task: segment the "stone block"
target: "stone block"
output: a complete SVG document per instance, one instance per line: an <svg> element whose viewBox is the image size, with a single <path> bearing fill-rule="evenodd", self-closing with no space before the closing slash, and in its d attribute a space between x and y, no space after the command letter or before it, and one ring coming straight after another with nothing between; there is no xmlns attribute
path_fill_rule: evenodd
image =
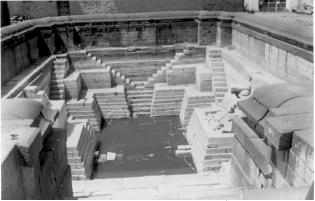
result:
<svg viewBox="0 0 315 201"><path fill-rule="evenodd" d="M21 163L25 166L30 167L34 166L34 165L38 159L39 153L42 148L42 143L40 131L41 130L37 128L25 127L23 128L19 128L7 134L13 136L16 140L17 138L16 145L22 157L21 159Z"/></svg>
<svg viewBox="0 0 315 201"><path fill-rule="evenodd" d="M306 130L296 131L293 133L292 143L291 150L296 156L297 157L305 163L307 167L314 171L314 159L313 140L313 131L311 128L310 130Z"/></svg>
<svg viewBox="0 0 315 201"><path fill-rule="evenodd" d="M253 138L259 139L258 135L240 118L239 117L235 117L232 121L232 129L236 138L237 138L244 148L248 151L249 148L251 143L250 140Z"/></svg>
<svg viewBox="0 0 315 201"><path fill-rule="evenodd" d="M306 129L312 128L313 124L313 115L311 114L299 114L295 115L288 115L276 117L271 117L266 119L266 125L264 131L265 136L267 137L269 142L273 144L278 150L286 149L291 147L292 135L293 131L297 130Z"/></svg>
<svg viewBox="0 0 315 201"><path fill-rule="evenodd" d="M4 143L4 139L2 136L1 152L2 154L1 159L2 157L1 172L1 198L4 199L16 199L20 200L25 199L24 189L23 184L23 178L21 173L21 169L18 152L17 147L12 143Z"/></svg>
<svg viewBox="0 0 315 201"><path fill-rule="evenodd" d="M41 198L44 199L55 199L57 194L57 186L55 178L55 174L53 170L53 164L54 162L53 157L53 153L49 151L47 152L42 152L41 155L40 159L41 163L40 172L40 188Z"/></svg>
<svg viewBox="0 0 315 201"><path fill-rule="evenodd" d="M262 139L255 138L251 138L253 139L250 139L251 145L250 143L249 151L248 151L250 156L256 165L262 172L266 176L271 174L272 173L272 169L270 165L271 159L271 152L272 152L271 148L266 145L263 141Z"/></svg>
<svg viewBox="0 0 315 201"><path fill-rule="evenodd" d="M296 172L294 173L303 179L304 180L309 182L307 183L312 183L314 175L314 173L308 166L307 168L307 164L295 155L295 153L290 150L288 165Z"/></svg>
<svg viewBox="0 0 315 201"><path fill-rule="evenodd" d="M311 183L309 184L300 177L288 164L287 172L285 178L290 185L294 187L302 187L311 185Z"/></svg>
<svg viewBox="0 0 315 201"><path fill-rule="evenodd" d="M287 169L287 166L289 158L289 150L277 150L277 148L272 145L271 146L271 160L273 164L280 174L284 177L285 177Z"/></svg>
<svg viewBox="0 0 315 201"><path fill-rule="evenodd" d="M252 97L245 100L239 101L238 104L239 109L246 114L246 120L249 125L254 128L255 128L258 121L264 117L267 112L267 108L266 108L258 102L253 98Z"/></svg>

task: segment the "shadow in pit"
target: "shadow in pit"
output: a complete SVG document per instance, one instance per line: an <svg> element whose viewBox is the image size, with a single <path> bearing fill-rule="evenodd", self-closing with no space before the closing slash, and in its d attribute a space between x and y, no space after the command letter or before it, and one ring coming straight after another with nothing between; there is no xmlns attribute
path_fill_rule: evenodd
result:
<svg viewBox="0 0 315 201"><path fill-rule="evenodd" d="M96 164L93 179L110 178L133 177L154 175L189 174L195 173L195 168L191 158L179 158L174 155L178 145L182 145L187 144L186 140L182 133L181 126L178 116L157 117L151 118L148 116L141 116L136 119L126 119L112 120L107 122L107 125L98 136L99 144L99 151L100 157ZM108 161L107 154L115 154L115 160Z"/></svg>

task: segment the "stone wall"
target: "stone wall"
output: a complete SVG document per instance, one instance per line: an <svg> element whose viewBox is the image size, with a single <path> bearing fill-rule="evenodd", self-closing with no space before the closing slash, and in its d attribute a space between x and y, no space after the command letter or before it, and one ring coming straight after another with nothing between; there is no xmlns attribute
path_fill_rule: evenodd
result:
<svg viewBox="0 0 315 201"><path fill-rule="evenodd" d="M300 80L311 83L313 80L314 69L313 68L313 62L310 61L302 57L296 55L284 49L263 41L252 36L243 33L233 29L233 35L232 40L233 46L239 50L257 63L262 66L270 72L279 77L291 81L298 81Z"/></svg>
<svg viewBox="0 0 315 201"><path fill-rule="evenodd" d="M91 1L68 1L68 3L60 3L59 5L54 1L9 1L8 5L11 16L17 15L30 17L34 19L36 18L49 17L68 14L73 15L98 14L125 13L153 12L162 11L197 11L201 10L218 11L243 11L243 0L167 0L93 0Z"/></svg>
<svg viewBox="0 0 315 201"><path fill-rule="evenodd" d="M314 71L313 68L313 47L311 29L313 27L305 27L301 25L296 25L296 28L292 29L292 25L283 23L277 28L275 24L269 20L254 16L250 18L241 15L234 19L232 27L232 45L240 52L247 57L278 77L279 77L290 82L303 82L312 83ZM260 24L254 24L260 22ZM304 30L302 32L298 30Z"/></svg>
<svg viewBox="0 0 315 201"><path fill-rule="evenodd" d="M21 73L22 70L27 67L40 58L46 56L53 54L66 52L73 49L101 47L151 46L158 45L166 45L186 42L197 43L198 39L198 24L193 20L198 16L199 12L183 12L175 13L171 12L169 13L152 13L140 15L134 14L112 16L102 15L63 17L49 18L45 18L38 20L33 20L5 27L2 31L1 51L2 55L1 63L2 67L1 84L5 83L9 79ZM215 18L216 13L213 13L209 18ZM115 22L118 17L119 23ZM214 37L211 41L215 41Z"/></svg>
<svg viewBox="0 0 315 201"><path fill-rule="evenodd" d="M1 60L2 69L1 80L2 85L11 78L18 74L25 68L40 58L48 55L65 52L75 49L111 47L146 46L167 45L181 43L197 43L201 45L231 46L233 37L233 45L247 55L274 71L280 76L300 80L312 80L313 71L312 67L313 61L313 51L312 38L302 33L300 37L294 29L289 29L285 32L274 26L261 26L248 20L247 16L239 18L245 14L239 14L231 20L232 13L199 11L175 11L171 12L164 12L133 14L89 15L83 15L45 18L32 20L2 28L1 52L3 56Z"/></svg>
<svg viewBox="0 0 315 201"><path fill-rule="evenodd" d="M27 16L33 18L40 18L48 16L50 17L54 16L58 16L57 11L57 5L55 1L8 1L8 6L10 14L10 16L16 16L14 15L23 16Z"/></svg>

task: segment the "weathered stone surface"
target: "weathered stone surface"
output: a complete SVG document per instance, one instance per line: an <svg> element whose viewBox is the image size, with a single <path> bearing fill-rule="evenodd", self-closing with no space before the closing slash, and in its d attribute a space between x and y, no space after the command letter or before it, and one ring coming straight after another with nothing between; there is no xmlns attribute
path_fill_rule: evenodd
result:
<svg viewBox="0 0 315 201"><path fill-rule="evenodd" d="M313 120L313 115L311 114L299 114L295 115L288 115L276 117L271 117L266 119L265 134L266 138L267 137L271 144L272 144L279 150L292 147L291 146L292 136L293 131L298 130L312 128Z"/></svg>

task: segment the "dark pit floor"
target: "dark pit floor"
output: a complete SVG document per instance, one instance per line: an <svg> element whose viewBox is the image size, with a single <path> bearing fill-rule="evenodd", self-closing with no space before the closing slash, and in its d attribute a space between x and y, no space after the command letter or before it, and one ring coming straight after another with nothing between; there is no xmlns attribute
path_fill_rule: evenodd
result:
<svg viewBox="0 0 315 201"><path fill-rule="evenodd" d="M178 116L167 116L150 118L149 116L140 116L136 119L129 119L111 120L103 130L99 136L100 145L99 146L100 155L105 154L108 152L113 152L119 154L115 161L98 162L96 166L93 178L96 179L107 178L140 176L157 175L182 174L189 174L194 173L191 158L186 158L186 161L182 158L175 157L175 150L178 145L188 144L185 138L182 134L184 132L180 129L181 125Z"/></svg>

